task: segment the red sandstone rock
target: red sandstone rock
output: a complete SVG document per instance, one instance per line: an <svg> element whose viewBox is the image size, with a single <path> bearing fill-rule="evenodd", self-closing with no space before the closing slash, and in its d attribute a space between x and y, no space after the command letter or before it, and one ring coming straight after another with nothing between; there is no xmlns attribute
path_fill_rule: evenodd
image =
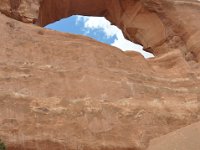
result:
<svg viewBox="0 0 200 150"><path fill-rule="evenodd" d="M200 23L198 19L199 15L199 2L190 0L165 0L161 1L155 0L111 0L107 1L99 0L75 0L42 0L40 4L38 0L0 0L0 23L0 53L0 138L4 140L10 150L35 150L39 149L46 150L52 149L65 150L124 150L128 149L135 150L146 149L150 140L164 135L200 120L200 84L199 55L199 37ZM104 16L122 29L127 38L141 44L157 57L146 60L137 54L127 52L125 53L116 48L98 42L86 37L46 30L31 24L24 23L36 23L41 26L74 14ZM23 21L19 22L10 18Z"/></svg>

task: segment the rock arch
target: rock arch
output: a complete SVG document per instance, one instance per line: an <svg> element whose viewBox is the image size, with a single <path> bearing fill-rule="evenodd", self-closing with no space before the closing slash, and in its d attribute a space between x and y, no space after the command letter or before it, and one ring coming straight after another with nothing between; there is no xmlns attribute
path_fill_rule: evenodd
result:
<svg viewBox="0 0 200 150"><path fill-rule="evenodd" d="M128 0L124 1L114 0L108 1L96 0L92 1L84 0L85 1L77 0L73 1L65 0L63 2L50 0L43 0L40 7L40 11L38 21L37 23L42 26L55 21L75 14L91 16L101 16L105 17L114 24L118 26L123 32L126 37L130 40L143 45L146 50L153 52L154 48L163 44L166 39L165 28L162 22L156 14L147 10L141 2L137 1Z"/></svg>
<svg viewBox="0 0 200 150"><path fill-rule="evenodd" d="M24 22L37 22L38 25L42 26L60 19L76 14L98 16L104 16L114 24L118 26L123 32L126 37L133 42L138 43L144 46L145 50L150 52L157 56L175 51L179 53L179 57L181 57L189 63L198 62L200 58L200 47L199 43L200 27L199 28L200 21L195 18L199 18L199 3L195 0L190 1L186 0L174 0L176 1L168 0L161 1L157 0L108 0L110 1L102 0L62 0L58 1L52 0L21 0L16 9L12 9L12 1L8 0L1 0L0 12Z"/></svg>

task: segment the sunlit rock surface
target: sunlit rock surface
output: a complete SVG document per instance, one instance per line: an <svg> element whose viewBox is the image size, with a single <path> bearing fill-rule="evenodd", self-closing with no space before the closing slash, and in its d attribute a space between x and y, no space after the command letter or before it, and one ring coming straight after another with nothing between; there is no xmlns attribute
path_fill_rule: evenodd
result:
<svg viewBox="0 0 200 150"><path fill-rule="evenodd" d="M0 34L0 109L0 137L6 144L9 150L47 150L51 149L66 150L134 150L147 149L149 142L155 138L161 137L193 123L200 121L200 78L199 57L200 47L199 41L200 21L200 5L198 1L190 0L112 0L108 1L98 0L59 0L17 0L0 0ZM37 26L42 26L73 14L104 16L123 30L124 35L129 39L143 45L147 51L151 52L157 57L146 60L140 54L132 52L123 52L116 48L98 42L83 36L54 32Z"/></svg>

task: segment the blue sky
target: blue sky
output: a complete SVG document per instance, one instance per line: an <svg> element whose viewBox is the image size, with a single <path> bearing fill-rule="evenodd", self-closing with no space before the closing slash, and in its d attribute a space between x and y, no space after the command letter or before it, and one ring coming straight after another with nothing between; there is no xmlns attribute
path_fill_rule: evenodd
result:
<svg viewBox="0 0 200 150"><path fill-rule="evenodd" d="M72 16L68 18L66 18L48 25L44 28L46 28L62 32L66 32L76 34L81 34L95 39L99 41L119 48L122 50L133 50L141 53L144 57L148 58L153 56L153 55L144 51L142 46L135 44L125 39L120 29L115 26L111 25L109 21L102 17L96 17L78 16Z"/></svg>

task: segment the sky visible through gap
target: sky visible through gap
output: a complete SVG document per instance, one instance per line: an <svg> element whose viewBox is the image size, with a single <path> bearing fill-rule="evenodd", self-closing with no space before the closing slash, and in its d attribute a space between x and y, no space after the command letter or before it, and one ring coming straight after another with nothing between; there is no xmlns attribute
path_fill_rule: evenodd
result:
<svg viewBox="0 0 200 150"><path fill-rule="evenodd" d="M107 20L103 17L92 17L75 15L61 20L48 25L44 28L46 28L62 32L66 32L76 34L80 34L91 37L92 38L104 43L117 47L124 51L127 50L133 50L138 52L142 54L145 58L149 58L154 57L153 54L144 51L142 46L131 42L125 39L120 29L117 27L113 25Z"/></svg>

